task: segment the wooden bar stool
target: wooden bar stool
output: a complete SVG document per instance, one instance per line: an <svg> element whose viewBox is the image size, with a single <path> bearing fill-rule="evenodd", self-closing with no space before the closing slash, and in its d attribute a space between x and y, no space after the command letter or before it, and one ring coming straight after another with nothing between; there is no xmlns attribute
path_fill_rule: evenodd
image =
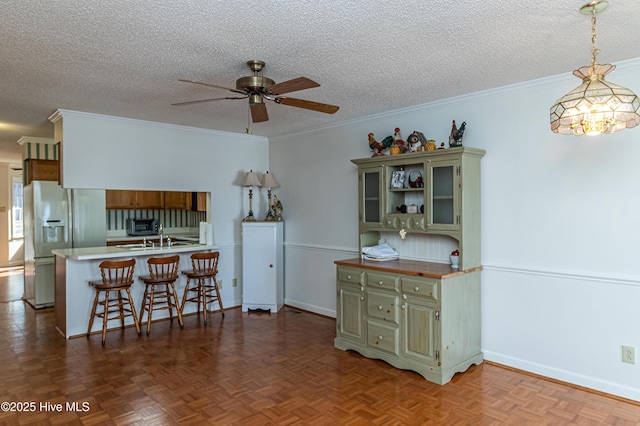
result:
<svg viewBox="0 0 640 426"><path fill-rule="evenodd" d="M135 265L135 259L130 259L119 261L104 261L99 264L103 281L90 281L89 284L95 288L96 292L87 332L87 338L90 334L95 317L102 318L102 345L105 345L108 321L113 320L120 319L121 323L121 328L124 329L125 325L124 319L130 315L133 319L138 335L141 335L141 331L130 291L130 288L133 283L133 277ZM118 297L110 298L110 292L115 292ZM102 310L97 312L98 305L102 306ZM126 291L126 298L123 296L122 291ZM104 293L103 299L99 296Z"/></svg>
<svg viewBox="0 0 640 426"><path fill-rule="evenodd" d="M191 255L193 271L182 271L188 277L183 296L182 305L182 310L187 302L193 302L198 304L198 313L202 311L204 315L204 324L207 325L207 305L215 301L219 304L222 315L224 318L224 311L216 278L219 258L219 252L208 252L204 253L195 253ZM207 284L208 279L211 279L211 283ZM192 280L195 285L191 286Z"/></svg>
<svg viewBox="0 0 640 426"><path fill-rule="evenodd" d="M138 277L145 283L145 289L140 314L139 322L142 323L144 313L147 312L147 319L146 332L149 336L152 319L152 312L155 310L168 310L170 319L173 322L173 308L176 309L178 319L180 327L183 328L183 321L180 306L175 288L175 282L178 278L178 267L180 259L178 255L163 257L150 257L147 262L149 270L149 275Z"/></svg>

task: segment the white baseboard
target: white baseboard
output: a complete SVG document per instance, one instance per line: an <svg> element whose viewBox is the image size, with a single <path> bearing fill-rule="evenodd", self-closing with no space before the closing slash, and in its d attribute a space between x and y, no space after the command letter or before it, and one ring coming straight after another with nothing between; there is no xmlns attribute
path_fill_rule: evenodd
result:
<svg viewBox="0 0 640 426"><path fill-rule="evenodd" d="M640 388L633 388L602 380L593 377L581 375L568 371L555 368L521 359L508 356L483 349L482 351L486 360L521 370L594 390L640 402Z"/></svg>
<svg viewBox="0 0 640 426"><path fill-rule="evenodd" d="M285 305L311 312L321 315L333 318L337 317L336 316L336 312L322 307L309 304L299 301L285 298Z"/></svg>

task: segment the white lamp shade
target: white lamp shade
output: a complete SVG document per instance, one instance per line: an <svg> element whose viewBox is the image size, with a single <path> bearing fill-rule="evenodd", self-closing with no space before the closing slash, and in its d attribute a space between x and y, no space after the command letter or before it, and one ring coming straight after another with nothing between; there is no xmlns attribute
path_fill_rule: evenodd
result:
<svg viewBox="0 0 640 426"><path fill-rule="evenodd" d="M261 187L260 182L256 174L252 171L251 171L247 173L246 172L244 183L243 181L243 186L247 187L254 186Z"/></svg>
<svg viewBox="0 0 640 426"><path fill-rule="evenodd" d="M280 186L278 181L276 179L273 174L271 174L267 171L263 176L262 182L262 186L265 187L271 188L275 188Z"/></svg>

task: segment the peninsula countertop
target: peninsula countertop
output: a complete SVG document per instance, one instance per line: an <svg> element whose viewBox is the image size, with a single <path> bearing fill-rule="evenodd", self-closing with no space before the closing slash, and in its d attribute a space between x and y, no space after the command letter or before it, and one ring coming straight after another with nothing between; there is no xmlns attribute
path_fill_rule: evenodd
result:
<svg viewBox="0 0 640 426"><path fill-rule="evenodd" d="M179 255L179 271L192 271L191 255L194 253L214 251L218 250L218 245L181 242L170 247L164 244L161 249L159 245L144 247L140 244L126 244L111 246L52 250L55 256L55 302L56 328L65 338L86 335L93 302L96 292L87 282L100 279L100 263L105 260L132 258L136 260L134 273L135 281L130 290L135 306L139 310L142 303L145 286L140 284L138 277L149 274L147 262L149 258L158 256ZM177 293L183 294L187 278L181 273L175 284ZM182 314L196 313L196 304L187 304ZM154 313L154 320L168 317L169 311ZM100 331L101 321L96 321L89 333ZM121 327L119 321L113 321L108 328ZM126 319L125 325L133 324L131 317Z"/></svg>
<svg viewBox="0 0 640 426"><path fill-rule="evenodd" d="M189 244L179 243L175 243L170 246L166 245L160 247L159 245L144 247L135 243L136 247L108 246L81 248L59 249L51 250L54 255L64 259L77 260L88 260L143 256L152 255L163 255L175 253L212 250L218 249L218 245L190 243Z"/></svg>

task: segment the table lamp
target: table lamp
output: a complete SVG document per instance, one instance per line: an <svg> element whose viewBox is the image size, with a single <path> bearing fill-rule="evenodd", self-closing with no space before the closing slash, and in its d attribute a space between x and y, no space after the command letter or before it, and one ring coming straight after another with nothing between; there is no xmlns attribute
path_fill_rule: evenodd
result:
<svg viewBox="0 0 640 426"><path fill-rule="evenodd" d="M252 207L252 187L255 186L260 187L260 182L256 174L251 170L250 172L246 173L245 178L243 184L244 187L249 187L249 214L242 221L254 221L256 220L253 214Z"/></svg>
<svg viewBox="0 0 640 426"><path fill-rule="evenodd" d="M267 220L273 219L271 212L272 203L271 202L271 188L275 188L280 186L278 181L276 179L273 174L271 174L267 171L263 176L262 183L262 187L268 187L268 211L266 219Z"/></svg>

